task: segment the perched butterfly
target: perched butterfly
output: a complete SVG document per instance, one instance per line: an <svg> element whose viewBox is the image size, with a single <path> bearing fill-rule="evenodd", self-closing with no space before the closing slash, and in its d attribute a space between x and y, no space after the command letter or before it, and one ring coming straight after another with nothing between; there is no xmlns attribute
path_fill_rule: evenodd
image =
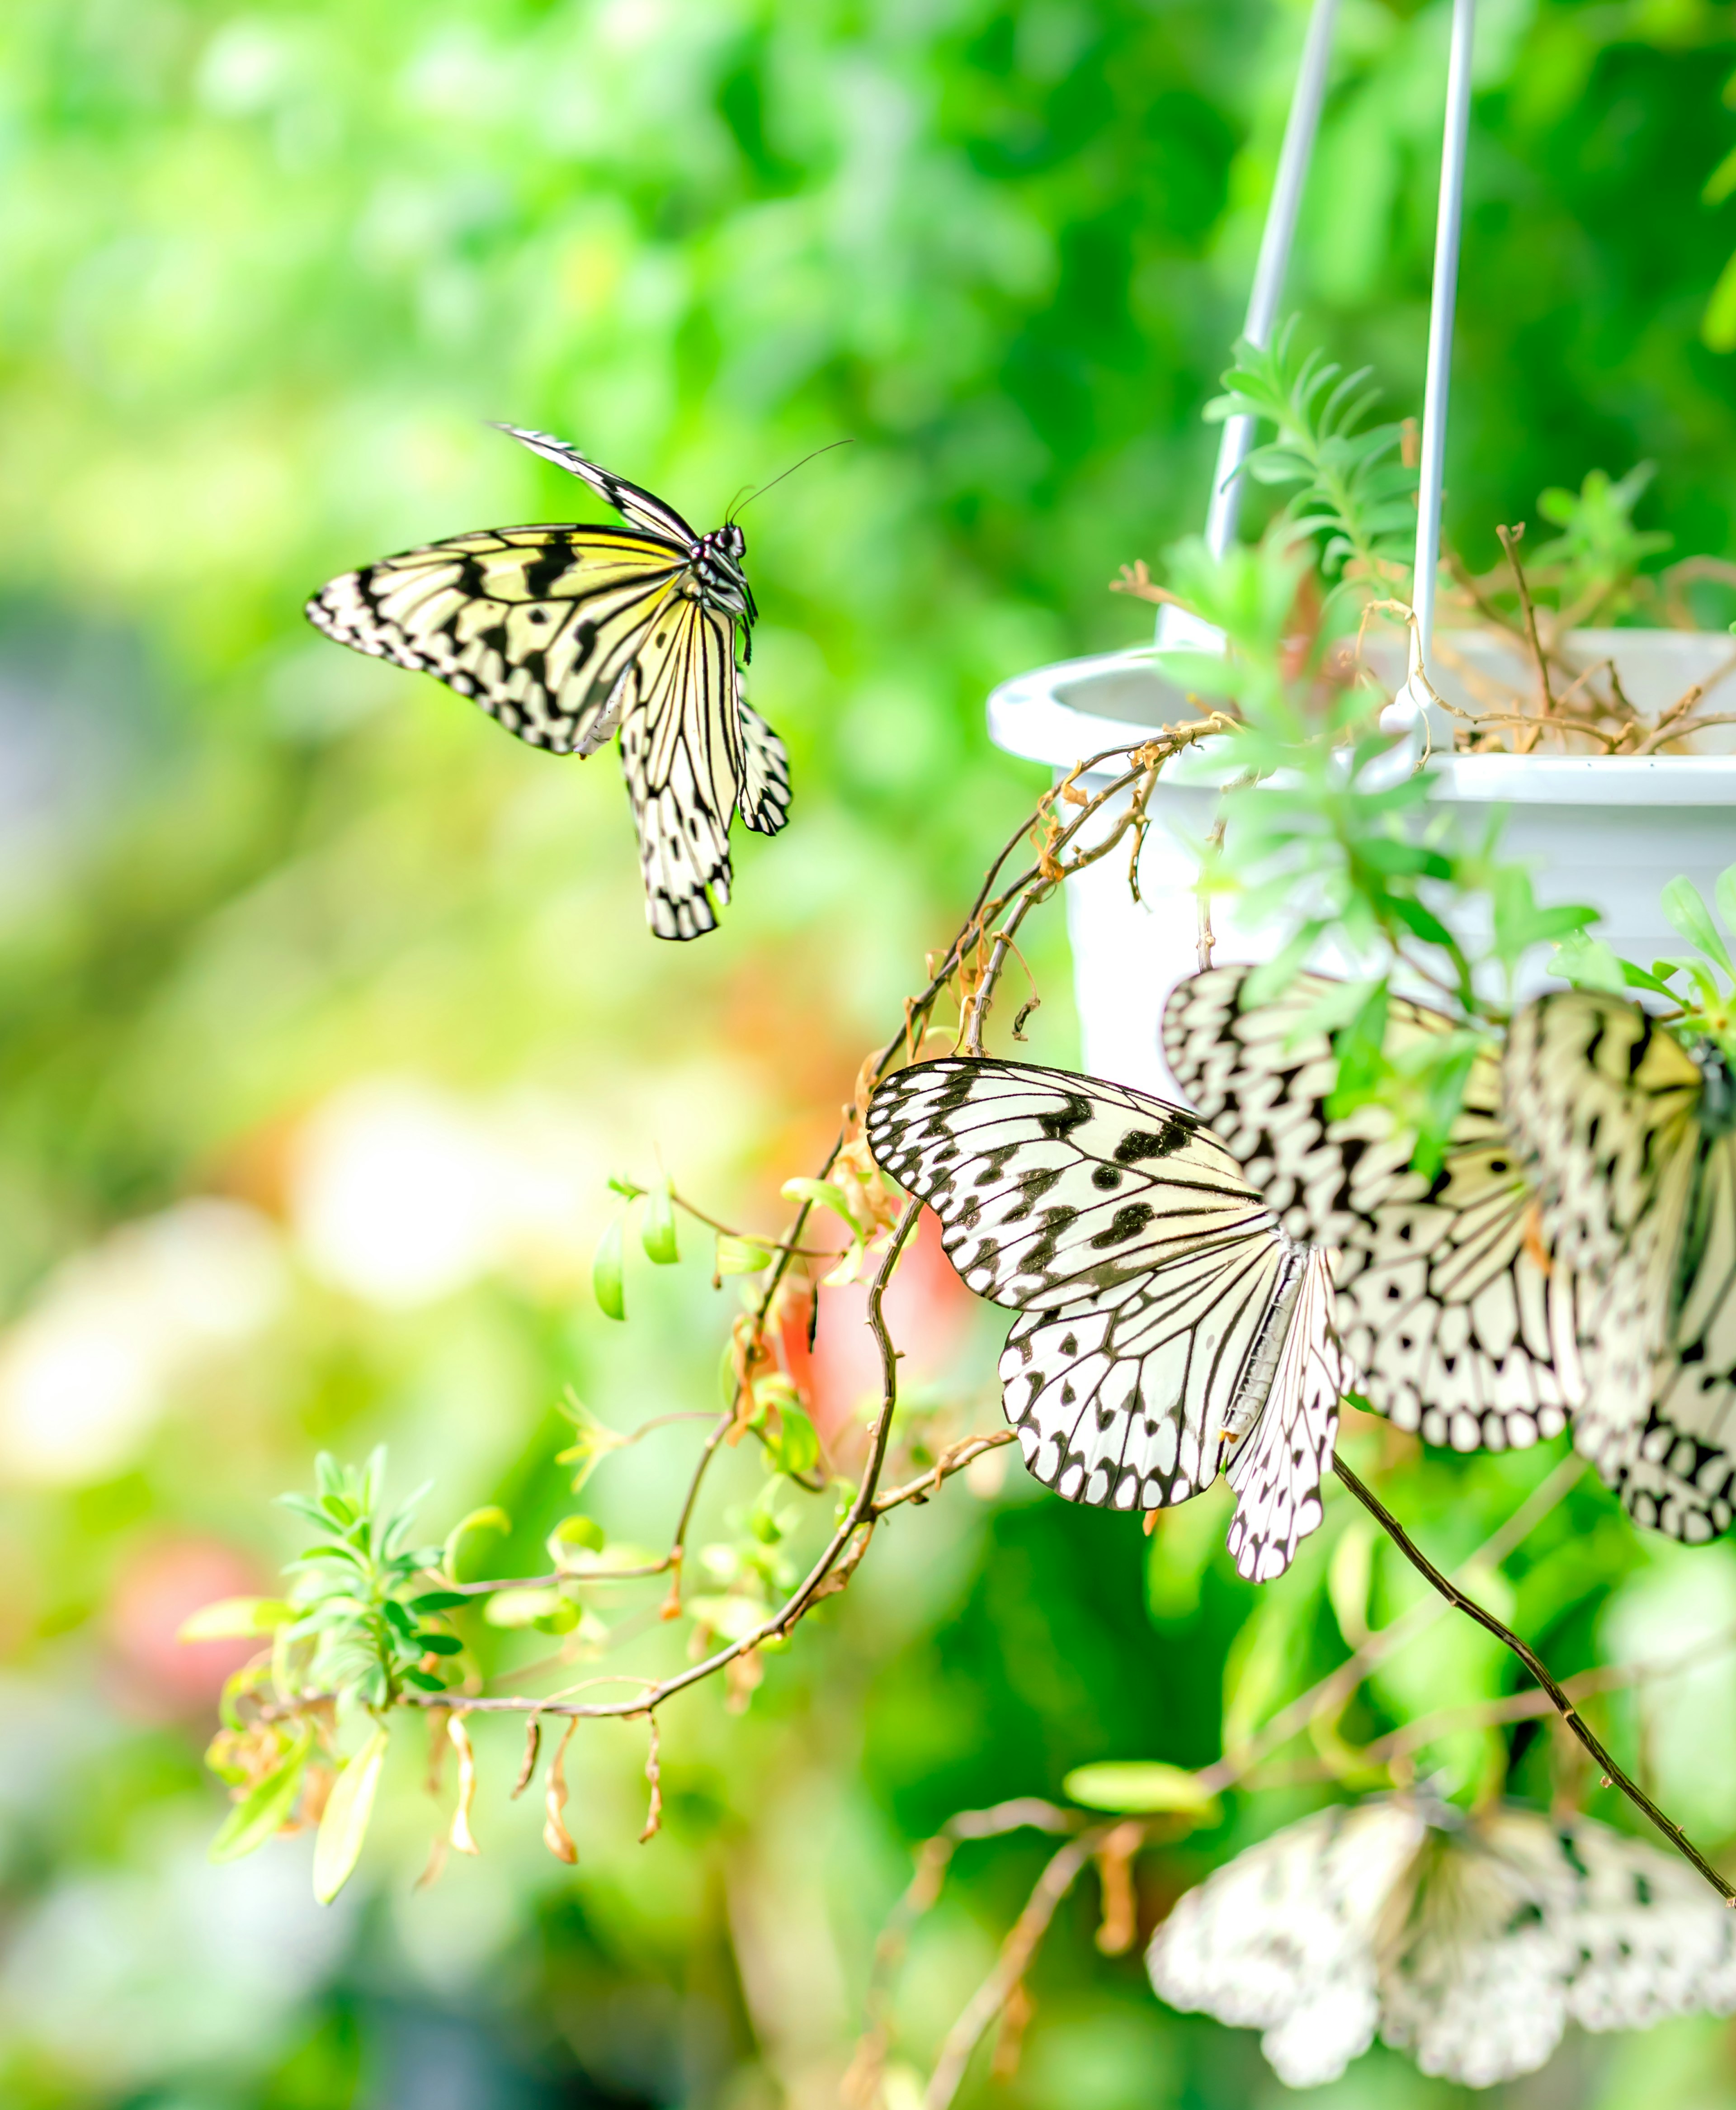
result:
<svg viewBox="0 0 1736 2110"><path fill-rule="evenodd" d="M730 819L738 808L748 828L771 835L783 826L790 802L786 754L780 739L741 697L735 649L739 624L746 654L757 611L742 566L745 537L735 523L699 536L671 508L547 434L501 427L529 449L581 478L629 524L523 526L462 534L332 579L306 606L315 627L353 649L435 675L532 746L588 757L620 731L623 767L637 831L650 927L661 938L689 940L717 926L712 904L729 900Z"/></svg>
<svg viewBox="0 0 1736 2110"><path fill-rule="evenodd" d="M1006 1410L1033 1475L1070 1501L1126 1510L1150 1510L1184 1501L1213 1483L1225 1460L1237 1501L1227 1540L1240 1573L1262 1581L1282 1573L1322 1517L1319 1482L1331 1456L1343 1382L1326 1255L1289 1240L1216 1139L1192 1114L1134 1091L1065 1072L990 1060L949 1058L896 1072L875 1092L866 1128L882 1170L937 1211L945 1249L972 1290L1019 1312L999 1364Z"/></svg>
<svg viewBox="0 0 1736 2110"><path fill-rule="evenodd" d="M1708 1041L1693 1051L1636 1005L1613 995L1570 991L1546 997L1521 1012L1510 1030L1505 1075L1508 1118L1540 1184L1545 1234L1562 1261L1582 1277L1581 1341L1588 1374L1588 1398L1576 1416L1578 1442L1638 1520L1694 1542L1729 1528L1736 1495L1736 1087L1724 1056Z"/></svg>
<svg viewBox="0 0 1736 2110"><path fill-rule="evenodd" d="M1326 1112L1338 1070L1327 1030L1309 1019L1334 985L1318 976L1300 975L1277 999L1245 1008L1249 967L1222 967L1183 980L1170 995L1164 1017L1164 1048L1173 1073L1291 1237L1331 1247L1340 1337L1370 1403L1402 1427L1459 1451L1523 1447L1559 1433L1585 1387L1576 1348L1572 1277L1539 1252L1535 1198L1503 1122L1499 1064L1491 1053L1475 1058L1440 1170L1431 1178L1410 1169L1415 1135L1374 1105L1337 1119ZM1386 1048L1395 1057L1424 1036L1454 1030L1444 1013L1395 998L1389 1004Z"/></svg>
<svg viewBox="0 0 1736 2110"><path fill-rule="evenodd" d="M1302 2088L1334 2080L1375 2038L1412 2053L1423 2072L1482 2088L1543 2066L1571 2019L1591 2031L1645 2027L1670 2014L1736 2010L1736 1918L1679 1859L1583 1818L1562 1822L1511 1806L1472 1819L1424 1795L1321 1811L1247 1850L1181 1899L1150 1944L1147 1964L1155 1990L1173 2006L1263 2031L1262 2049L1282 2081Z"/></svg>

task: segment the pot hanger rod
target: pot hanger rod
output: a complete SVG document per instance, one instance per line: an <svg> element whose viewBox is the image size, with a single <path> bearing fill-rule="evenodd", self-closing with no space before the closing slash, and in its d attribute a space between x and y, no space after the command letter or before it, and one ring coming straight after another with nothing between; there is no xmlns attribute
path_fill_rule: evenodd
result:
<svg viewBox="0 0 1736 2110"><path fill-rule="evenodd" d="M1421 446L1417 524L1412 598L1417 627L1413 650L1421 671L1426 675L1431 645L1442 512L1444 451L1469 115L1476 0L1453 0L1449 51Z"/></svg>
<svg viewBox="0 0 1736 2110"><path fill-rule="evenodd" d="M1245 340L1262 348L1268 342L1277 317L1327 84L1338 0L1314 0L1286 125L1274 184L1261 238L1243 332ZM1253 442L1255 419L1241 417L1225 421L1214 475L1204 538L1214 555L1222 556L1233 539L1240 509L1242 486L1239 472Z"/></svg>

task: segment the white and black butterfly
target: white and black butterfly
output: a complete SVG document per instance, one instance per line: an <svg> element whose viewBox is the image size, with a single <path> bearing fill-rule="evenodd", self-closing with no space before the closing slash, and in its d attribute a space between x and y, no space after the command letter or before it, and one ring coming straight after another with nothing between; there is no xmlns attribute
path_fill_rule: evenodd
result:
<svg viewBox="0 0 1736 2110"><path fill-rule="evenodd" d="M1019 1312L999 1364L1006 1410L1032 1474L1070 1501L1125 1510L1151 1510L1186 1500L1211 1483L1225 1462L1238 1500L1227 1540L1240 1573L1262 1581L1282 1573L1322 1516L1318 1484L1331 1457L1345 1375L1334 1328L1327 1255L1288 1239L1214 1135L1190 1112L1128 1089L1056 1071L988 1060L948 1058L896 1072L875 1092L866 1124L870 1148L883 1170L939 1216L944 1248L972 1290Z"/></svg>
<svg viewBox="0 0 1736 2110"><path fill-rule="evenodd" d="M1539 1184L1545 1234L1561 1262L1580 1276L1581 1335L1589 1392L1576 1416L1578 1442L1637 1519L1693 1542L1728 1529L1736 1501L1736 1092L1725 1057L1708 1041L1692 1053L1667 1028L1621 997L1577 990L1548 996L1521 1011L1510 1030L1505 1075L1508 1119Z"/></svg>
<svg viewBox="0 0 1736 2110"><path fill-rule="evenodd" d="M1182 1899L1151 1942L1147 1962L1155 1989L1172 2005L1264 2031L1261 2048L1282 2080L1297 2088L1332 2081L1379 2035L1413 2054L1423 2072L1480 2088L1537 2069L1549 2058L1570 2019L1594 2031L1645 2027L1671 2014L1736 2010L1736 1916L1678 1859L1582 1818L1558 1823L1538 1813L1507 1807L1471 1819L1425 1795L1321 1811L1248 1850Z"/></svg>
<svg viewBox="0 0 1736 2110"><path fill-rule="evenodd" d="M1338 1067L1327 1031L1309 1020L1333 985L1319 976L1300 974L1277 998L1245 1008L1250 967L1232 965L1185 979L1169 996L1164 1018L1164 1050L1173 1075L1292 1238L1331 1247L1340 1338L1370 1403L1402 1427L1458 1451L1524 1447L1560 1433L1585 1387L1576 1345L1572 1276L1540 1250L1535 1196L1504 1123L1499 1063L1492 1053L1474 1060L1440 1170L1431 1177L1410 1169L1415 1134L1375 1105L1338 1119L1327 1115ZM1422 1036L1452 1031L1454 1021L1440 1012L1394 997L1389 1004L1386 1048L1395 1057Z"/></svg>
<svg viewBox="0 0 1736 2110"><path fill-rule="evenodd" d="M501 427L533 451L581 478L630 524L522 526L462 534L333 578L306 605L315 627L354 649L436 676L529 744L558 754L593 754L620 731L622 762L639 839L649 925L659 937L688 940L717 927L712 901L727 903L731 872L727 835L737 809L749 828L770 835L782 828L790 804L787 758L780 739L741 697L735 652L738 624L746 655L757 611L742 566L745 538L736 523L698 535L673 509L549 434Z"/></svg>

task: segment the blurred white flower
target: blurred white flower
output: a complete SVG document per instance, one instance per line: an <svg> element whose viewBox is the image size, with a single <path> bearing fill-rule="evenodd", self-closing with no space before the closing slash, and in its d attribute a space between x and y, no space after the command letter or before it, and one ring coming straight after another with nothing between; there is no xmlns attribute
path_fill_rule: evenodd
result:
<svg viewBox="0 0 1736 2110"><path fill-rule="evenodd" d="M1736 1918L1684 1861L1580 1817L1562 1822L1511 1807L1470 1819L1426 1797L1322 1811L1247 1850L1182 1899L1151 1943L1147 1963L1155 1989L1173 2006L1263 2031L1262 2049L1282 2081L1298 2088L1332 2081L1380 2035L1388 2044L1410 2051L1424 2072L1482 2088L1543 2066L1571 2018L1590 2031L1638 2028L1689 2011L1736 2012Z"/></svg>
<svg viewBox="0 0 1736 2110"><path fill-rule="evenodd" d="M288 1202L293 1230L310 1270L330 1284L380 1307L408 1310L441 1298L509 1264L569 1277L588 1267L590 1246L608 1203L605 1160L590 1130L543 1102L478 1106L416 1079L374 1078L347 1086L323 1104L301 1128L293 1152Z"/></svg>
<svg viewBox="0 0 1736 2110"><path fill-rule="evenodd" d="M251 1339L275 1317L285 1297L286 1273L276 1228L258 1211L237 1202L197 1198L115 1230L51 1275L25 1315L0 1340L0 1476L34 1483L74 1484L111 1476L135 1456L178 1386L211 1357Z"/></svg>

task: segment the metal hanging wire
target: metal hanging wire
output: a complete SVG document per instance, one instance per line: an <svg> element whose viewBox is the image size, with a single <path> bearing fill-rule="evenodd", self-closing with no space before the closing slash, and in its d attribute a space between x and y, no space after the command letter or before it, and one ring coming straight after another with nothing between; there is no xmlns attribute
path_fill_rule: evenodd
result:
<svg viewBox="0 0 1736 2110"><path fill-rule="evenodd" d="M1419 465L1419 491L1413 599L1415 622L1407 686L1381 718L1387 730L1422 731L1432 635L1441 520L1444 455L1470 102L1476 0L1453 0ZM1243 335L1253 345L1264 347L1275 325L1327 83L1338 0L1313 0L1257 260ZM1254 420L1238 417L1223 426L1204 533L1212 553L1221 556L1233 539L1241 506L1241 467L1252 445ZM1156 637L1160 647L1222 648L1222 636L1198 619L1167 605L1160 611Z"/></svg>

